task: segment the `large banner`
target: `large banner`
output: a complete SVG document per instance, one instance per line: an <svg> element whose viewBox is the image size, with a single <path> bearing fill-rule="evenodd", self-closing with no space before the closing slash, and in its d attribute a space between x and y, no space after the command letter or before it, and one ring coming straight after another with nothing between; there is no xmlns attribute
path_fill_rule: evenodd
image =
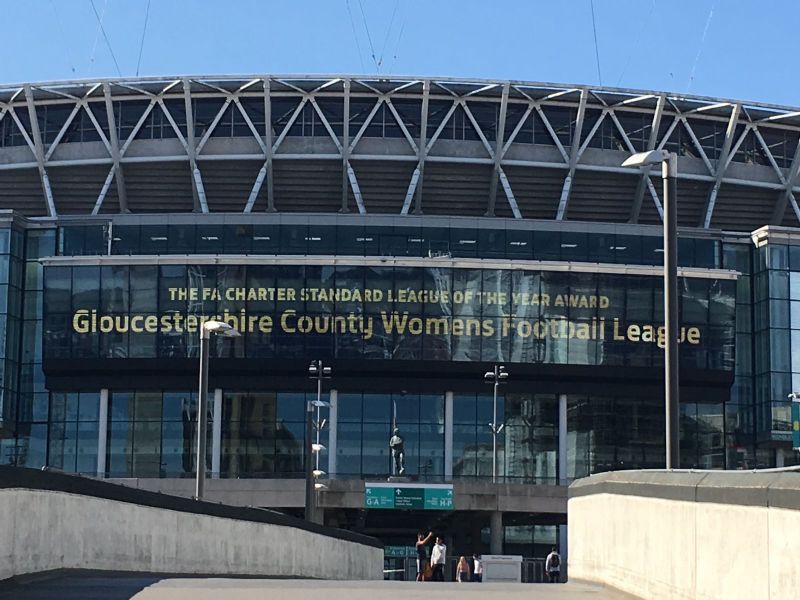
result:
<svg viewBox="0 0 800 600"><path fill-rule="evenodd" d="M544 271L451 268L279 265L157 266L128 265L109 267L47 267L45 271L45 358L187 357L196 355L199 328L209 318L226 322L243 334L241 339L216 348L219 355L249 357L310 357L529 362L536 363L653 366L661 363L664 344L661 277ZM735 281L684 277L681 281L681 357L686 366L728 370L733 368Z"/></svg>

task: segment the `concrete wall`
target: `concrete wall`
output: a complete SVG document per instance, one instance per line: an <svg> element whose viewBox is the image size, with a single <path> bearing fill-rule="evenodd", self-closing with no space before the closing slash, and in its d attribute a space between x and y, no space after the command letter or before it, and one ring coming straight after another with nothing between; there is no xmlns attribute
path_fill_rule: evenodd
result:
<svg viewBox="0 0 800 600"><path fill-rule="evenodd" d="M361 543L296 527L198 513L53 490L6 487L0 491L0 579L56 569L89 569L164 573L298 577L341 579L383 579L383 551L379 544ZM235 509L255 513L264 512L251 509Z"/></svg>
<svg viewBox="0 0 800 600"><path fill-rule="evenodd" d="M800 596L800 473L714 472L643 472L630 471L604 474L577 481L571 486L568 507L570 577L604 584L645 599L704 599L747 600L790 599Z"/></svg>
<svg viewBox="0 0 800 600"><path fill-rule="evenodd" d="M567 486L518 484L496 484L457 479L453 482L455 497L455 510L518 512L530 512L565 515L567 510ZM304 479L207 479L205 497L211 501L234 505L291 508L304 506ZM364 507L364 481L356 479L333 479L326 482L328 489L319 493L320 506L327 509L359 509ZM139 489L188 497L194 494L194 480L169 478L157 479L142 478L138 479L112 479L106 480Z"/></svg>

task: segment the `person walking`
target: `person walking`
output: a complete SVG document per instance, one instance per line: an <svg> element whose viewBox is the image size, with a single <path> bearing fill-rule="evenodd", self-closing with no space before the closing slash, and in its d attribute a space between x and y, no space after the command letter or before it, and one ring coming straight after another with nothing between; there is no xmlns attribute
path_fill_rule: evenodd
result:
<svg viewBox="0 0 800 600"><path fill-rule="evenodd" d="M446 546L443 540L440 536L437 536L431 555L432 573L432 580L443 582L444 580L444 568L446 560Z"/></svg>
<svg viewBox="0 0 800 600"><path fill-rule="evenodd" d="M470 579L470 568L468 563L465 557L461 556L457 565L457 580L459 583L468 582Z"/></svg>
<svg viewBox="0 0 800 600"><path fill-rule="evenodd" d="M477 554L473 554L473 559L472 582L482 582L482 575L483 567L481 557Z"/></svg>
<svg viewBox="0 0 800 600"><path fill-rule="evenodd" d="M559 582L561 557L554 546L546 559L545 566L545 570L549 579L549 583L555 583Z"/></svg>
<svg viewBox="0 0 800 600"><path fill-rule="evenodd" d="M416 582L425 581L425 573L428 568L428 562L427 545L434 534L430 531L426 537L421 531L417 535L416 547L417 561L417 571Z"/></svg>

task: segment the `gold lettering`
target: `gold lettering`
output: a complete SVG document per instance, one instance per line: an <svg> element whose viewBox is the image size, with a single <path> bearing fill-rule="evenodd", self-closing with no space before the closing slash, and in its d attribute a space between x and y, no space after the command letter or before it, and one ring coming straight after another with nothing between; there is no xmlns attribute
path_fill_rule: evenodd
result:
<svg viewBox="0 0 800 600"><path fill-rule="evenodd" d="M142 315L135 315L131 317L130 327L131 331L135 333L143 333L143 327L142 325L144 318Z"/></svg>
<svg viewBox="0 0 800 600"><path fill-rule="evenodd" d="M89 310L81 309L76 311L73 317L73 330L77 333L83 334L88 333L90 328L88 322Z"/></svg>
<svg viewBox="0 0 800 600"><path fill-rule="evenodd" d="M296 311L291 309L286 311L281 315L281 319L280 321L282 330L288 333L295 333L297 329L289 324L289 318L296 316ZM280 300L280 293L279 298Z"/></svg>
<svg viewBox="0 0 800 600"><path fill-rule="evenodd" d="M158 318L154 315L147 315L144 320L144 329L149 333L156 333L158 330Z"/></svg>
<svg viewBox="0 0 800 600"><path fill-rule="evenodd" d="M613 318L613 341L625 341L625 336L619 334L619 330L620 324L618 318Z"/></svg>

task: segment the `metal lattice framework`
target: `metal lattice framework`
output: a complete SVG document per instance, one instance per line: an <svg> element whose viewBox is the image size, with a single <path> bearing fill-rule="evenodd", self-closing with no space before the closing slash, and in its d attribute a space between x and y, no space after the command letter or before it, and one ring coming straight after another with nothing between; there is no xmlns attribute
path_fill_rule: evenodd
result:
<svg viewBox="0 0 800 600"><path fill-rule="evenodd" d="M632 90L541 83L480 81L455 79L291 76L150 78L32 84L0 87L0 125L21 135L25 144L0 146L0 172L36 170L47 216L59 216L59 201L50 182L53 168L107 167L107 174L91 205L91 214L102 212L110 190L115 189L119 213L130 211L125 173L129 164L185 164L190 177L194 212L210 212L204 167L214 161L257 161L260 166L240 204L244 214L255 210L260 193L266 196L266 211L276 210L273 169L277 160L326 160L341 163L341 211L370 212L354 161L404 162L411 175L395 214L423 213L426 169L437 162L490 168L489 186L485 191L485 215L493 217L501 206L515 218L524 218L509 169L543 169L560 174L561 190L551 216L557 220L569 219L574 182L579 173L617 174L635 179L635 191L628 199L627 222L638 223L645 208L663 215L655 173L619 167L622 155L639 150L669 147L680 129L686 143L680 161L680 176L683 181L704 183L704 202L692 226L714 227L715 209L726 186L741 186L759 194L770 193L769 223L797 225L800 219L797 195L800 190L800 108ZM402 133L379 150L366 142L380 110L389 112ZM290 147L286 139L308 109L324 128L311 144ZM248 130L223 147L209 142L231 106ZM169 140L149 140L145 146L138 136L155 110L160 110L170 127ZM66 142L67 134L84 112L99 137L100 144ZM54 138L46 140L41 131L45 106L70 109ZM209 125L199 133L195 123L196 101L211 97L220 105ZM442 143L441 136L459 111L463 128L472 128L470 141ZM143 107L137 121L123 136L117 122L119 102ZM517 138L531 118L537 118L547 135L526 147ZM282 97L296 100L294 110L277 127L271 105ZM355 130L351 122L351 101L372 101L372 108ZM395 106L398 100L418 102L419 117L414 124ZM571 110L567 129L551 123L553 107ZM733 159L749 142L762 164ZM496 117L488 124L476 116L476 107L492 105ZM332 99L341 106L339 124L320 105ZM633 115L650 126L634 133L621 120ZM450 103L444 115L431 120L431 102ZM596 142L603 129L617 141L610 149ZM783 136L781 157L764 136ZM713 125L712 143L697 129ZM259 102L257 119L245 103ZM786 222L787 206L792 208L792 221ZM183 115L175 117L176 106L183 106Z"/></svg>

